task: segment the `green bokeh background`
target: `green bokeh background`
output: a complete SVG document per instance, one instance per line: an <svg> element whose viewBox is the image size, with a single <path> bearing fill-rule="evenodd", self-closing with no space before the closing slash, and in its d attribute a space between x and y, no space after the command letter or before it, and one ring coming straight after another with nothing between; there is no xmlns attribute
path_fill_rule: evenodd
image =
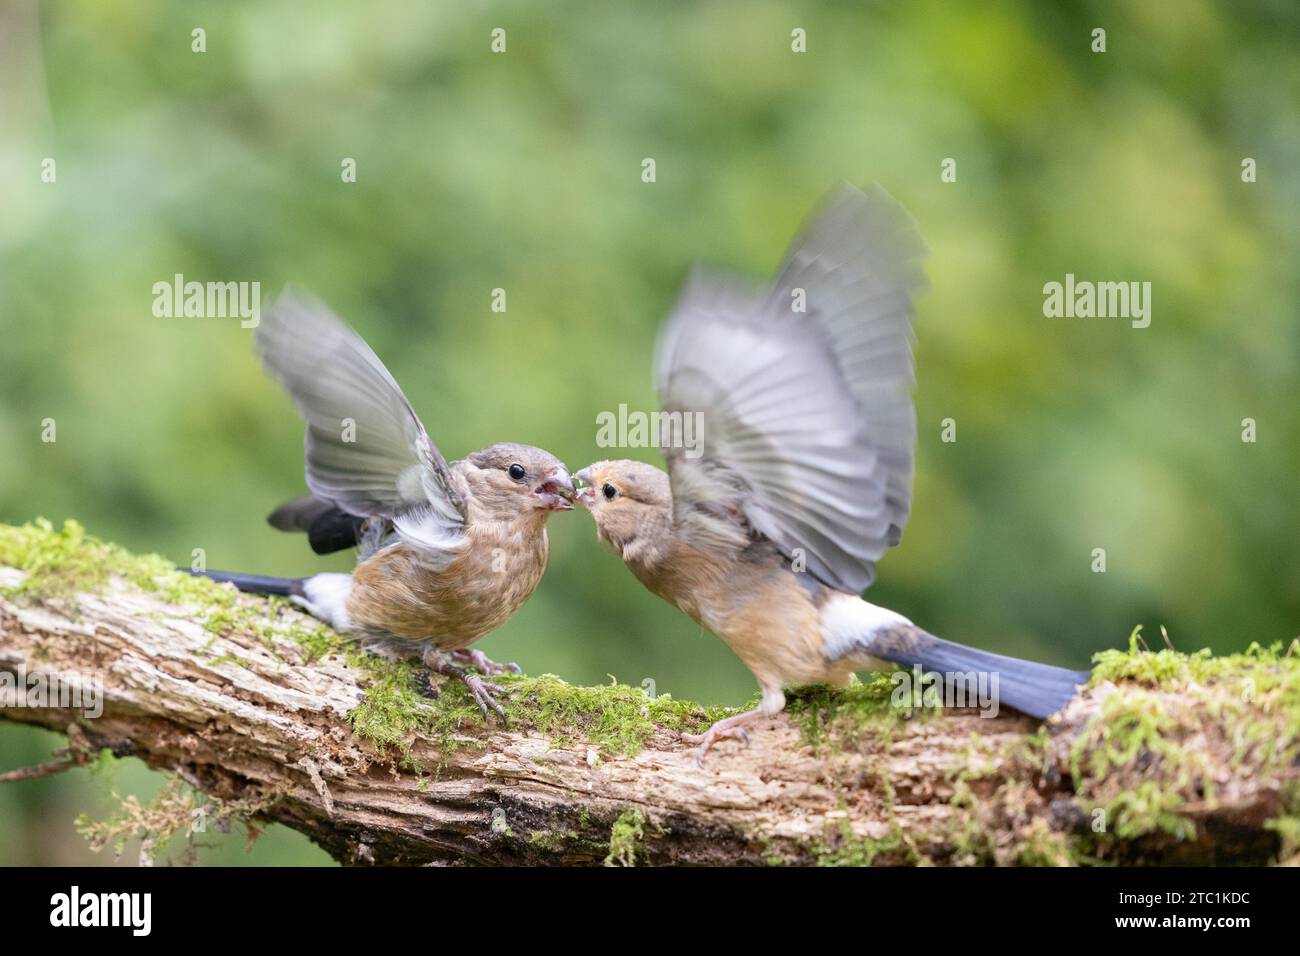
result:
<svg viewBox="0 0 1300 956"><path fill-rule="evenodd" d="M912 211L933 249L917 322L919 444L913 520L869 595L945 637L1078 667L1097 649L1121 645L1134 625L1165 625L1177 647L1228 650L1294 638L1300 628L1300 321L1300 16L1294 3L788 3L765 0L666 3L192 2L11 2L0 11L0 521L76 517L97 535L184 563L202 546L210 566L280 574L347 568L348 556L321 560L262 521L272 506L301 492L301 425L288 400L263 376L237 320L153 318L151 285L172 278L261 281L267 299L289 280L311 288L358 328L393 371L449 459L497 439L543 444L576 468L596 457L596 412L656 406L648 372L656 330L693 260L768 276L806 211L837 181L880 182ZM754 682L723 644L636 585L578 512L553 520L551 569L535 597L481 648L575 682L655 680L659 692L739 704ZM71 830L76 813L108 814L113 791L148 796L162 779L129 759L103 774L82 772L0 788L0 863L98 861ZM1044 318L1042 286L1070 272L1082 279L1151 281L1153 323ZM206 863L325 862L305 838L275 827L246 855L243 834L209 835ZM47 759L59 736L0 725L0 770ZM489 52L492 28L507 30L507 54ZM57 183L40 182L42 158L57 159ZM1091 53L1091 29L1107 29L1107 52ZM207 30L207 53L191 53L192 28ZM791 53L793 28L807 30L808 53ZM358 182L341 183L342 158L356 159ZM1258 182L1242 183L1242 158L1258 161ZM957 159L957 183L939 181L945 157ZM640 181L644 157L657 160L657 183ZM941 420L957 420L957 442L940 441ZM57 421L57 443L41 442L42 419ZM1242 419L1257 421L1258 442L1242 443ZM1095 547L1107 549L1107 573L1090 570ZM507 289L508 312L489 309L496 287Z"/></svg>

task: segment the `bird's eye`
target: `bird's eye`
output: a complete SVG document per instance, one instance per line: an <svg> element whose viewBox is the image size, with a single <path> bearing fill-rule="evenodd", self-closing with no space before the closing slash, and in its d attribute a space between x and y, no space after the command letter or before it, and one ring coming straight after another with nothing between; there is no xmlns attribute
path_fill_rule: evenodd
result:
<svg viewBox="0 0 1300 956"><path fill-rule="evenodd" d="M517 481L523 479L526 473L525 467L518 463L514 463L509 466L508 473L511 478Z"/></svg>
<svg viewBox="0 0 1300 956"><path fill-rule="evenodd" d="M602 488L602 492L606 500L611 500L617 496L618 492L616 488L610 483L605 483Z"/></svg>

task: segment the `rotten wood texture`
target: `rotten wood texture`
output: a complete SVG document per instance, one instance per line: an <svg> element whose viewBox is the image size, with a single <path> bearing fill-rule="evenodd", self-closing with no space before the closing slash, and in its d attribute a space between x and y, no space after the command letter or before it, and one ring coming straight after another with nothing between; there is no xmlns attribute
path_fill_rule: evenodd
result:
<svg viewBox="0 0 1300 956"><path fill-rule="evenodd" d="M601 754L589 744L553 740L531 728L491 724L463 728L461 746L446 751L436 739L411 739L411 757L428 771L404 769L396 755L355 736L347 716L365 695L365 674L336 656L306 664L299 646L287 640L264 641L239 629L214 637L193 607L174 607L117 579L100 592L55 600L0 598L0 670L36 670L65 682L103 681L103 716L78 720L66 709L21 706L0 709L0 718L64 731L74 723L92 747L111 747L179 777L220 801L245 801L259 821L277 821L306 834L340 862L373 864L474 863L595 864L606 859L617 820L625 821L614 858L644 864L762 864L774 862L1066 862L1070 835L1088 830L1089 807L1075 800L1069 767L1071 743L1096 714L1105 689L1086 692L1050 728L1046 747L1024 745L1036 723L1010 713L988 720L967 712L901 722L888 732L844 737L836 746L810 747L797 719L783 714L754 728L750 748L721 743L702 769L675 732L661 728L635 757ZM1172 855L1165 835L1128 853L1128 858L1265 861L1277 850L1276 835L1260 826L1277 808L1278 780L1258 778L1250 766L1222 771L1232 798L1226 805L1190 809L1200 833ZM0 569L0 583L21 581L21 573Z"/></svg>

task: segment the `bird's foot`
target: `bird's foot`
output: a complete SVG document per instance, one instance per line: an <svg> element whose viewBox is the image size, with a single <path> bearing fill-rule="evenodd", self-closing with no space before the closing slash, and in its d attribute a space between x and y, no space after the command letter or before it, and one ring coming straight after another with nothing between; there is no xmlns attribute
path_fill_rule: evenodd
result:
<svg viewBox="0 0 1300 956"><path fill-rule="evenodd" d="M490 659L481 651L474 649L459 649L451 652L451 656L458 661L475 667L482 673L489 676L494 676L500 674L511 674L518 675L523 673L522 668L516 663L498 663Z"/></svg>
<svg viewBox="0 0 1300 956"><path fill-rule="evenodd" d="M502 720L506 719L506 712L493 695L506 693L506 689L496 684L483 681L481 677L452 662L441 652L434 651L424 655L424 664L432 671L452 677L464 683L470 695L478 706L486 721L489 708L497 713Z"/></svg>
<svg viewBox="0 0 1300 956"><path fill-rule="evenodd" d="M477 675L466 672L461 678L486 720L489 706L504 721L506 717L506 712L500 703L494 698L493 694L502 694L506 692L504 688L496 684L485 682Z"/></svg>
<svg viewBox="0 0 1300 956"><path fill-rule="evenodd" d="M754 710L723 719L714 724L702 734L681 733L681 738L685 743L699 746L696 756L697 765L702 766L707 755L715 743L722 740L732 739L741 741L747 747L750 742L749 734L743 725L749 723L763 715L760 711Z"/></svg>

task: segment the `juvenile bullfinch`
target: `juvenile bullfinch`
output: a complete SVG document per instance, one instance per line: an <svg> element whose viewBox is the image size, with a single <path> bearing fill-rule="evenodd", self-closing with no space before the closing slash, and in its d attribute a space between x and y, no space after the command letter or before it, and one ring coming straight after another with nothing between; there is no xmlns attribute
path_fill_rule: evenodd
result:
<svg viewBox="0 0 1300 956"><path fill-rule="evenodd" d="M466 669L468 663L489 676L518 667L494 663L469 645L505 623L533 593L545 570L548 554L547 519L554 511L572 509L573 483L563 463L542 448L512 443L491 444L449 465L429 436L393 377L365 342L321 304L301 292L288 291L263 316L255 340L268 372L285 387L306 421L305 478L310 494L280 506L267 519L278 530L306 532L313 550L323 554L357 546L358 562L352 573L324 573L302 578L278 578L210 571L206 576L233 583L242 590L286 595L320 619L368 644L422 660L429 669L462 679L486 716L488 708L504 713L492 695L502 690Z"/></svg>
<svg viewBox="0 0 1300 956"><path fill-rule="evenodd" d="M910 511L915 439L911 318L926 248L909 216L879 186L865 192L846 186L836 192L793 245L771 286L761 289L698 272L691 277L658 341L654 377L669 425L696 414L703 440L696 449L660 438L669 471L631 460L599 461L577 472L578 498L593 514L599 539L614 548L638 581L723 639L756 676L762 692L757 709L720 720L702 735L685 735L702 761L715 742L728 738L747 740L746 725L784 709L784 687L810 683L845 684L855 671L902 665L938 675L992 675L1002 704L1039 718L1063 707L1088 674L999 655L936 638L891 610L868 603L859 596L874 580L876 560L899 541Z"/></svg>

